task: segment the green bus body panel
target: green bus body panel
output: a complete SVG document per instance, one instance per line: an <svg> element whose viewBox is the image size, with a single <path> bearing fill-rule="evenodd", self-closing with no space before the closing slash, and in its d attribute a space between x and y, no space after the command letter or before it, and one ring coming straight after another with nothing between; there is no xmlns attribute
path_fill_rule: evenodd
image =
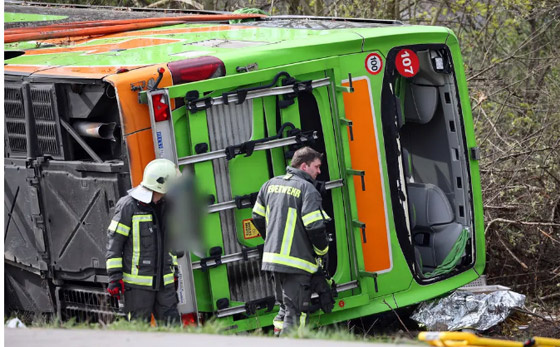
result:
<svg viewBox="0 0 560 347"><path fill-rule="evenodd" d="M168 88L171 96L184 93L185 89L196 90L200 93L210 92L210 96L217 95L240 86L250 87L261 84L268 84L271 78L280 71L286 71L300 80L318 79L326 77L323 68L331 68L336 65L339 59L330 59L319 64L312 62L274 68L269 71L259 71L245 75L224 77L214 80L204 81ZM266 162L265 152L255 152L249 157L239 156L229 161L228 165L232 190L232 195L244 195L258 190L269 177L268 171L262 169ZM324 140L327 151L330 179L339 179L341 174L338 164L337 147L335 143L330 114L329 96L325 86L313 91L323 122ZM187 152L181 148L189 143L179 139L186 133L190 139L191 154L195 143L209 143L207 132L199 129L207 129L206 118L206 110L188 114L188 131L184 133L185 128L176 129L176 140L179 156ZM340 200L335 198L340 192L335 192L333 201L337 234L337 246L339 259L348 259L348 250L344 233L346 229L345 220L345 212ZM217 272L225 267L206 269L210 284L211 302L215 303L218 298L229 298L229 288L221 283L227 283L227 275L225 271ZM263 107L263 99L257 99L253 101L253 140L264 137L264 119L263 108L267 111L267 118L276 118L276 107ZM206 217L203 234L210 247L223 247L219 215L213 214ZM210 162L194 164L195 174L200 185L207 188L204 193L215 194L214 173ZM241 221L251 217L251 209L235 210L238 241L247 246L255 246L262 243L262 238L243 240ZM299 128L301 126L297 99L294 104L280 111L280 123L290 122ZM337 265L344 267L337 272L336 280L340 283L352 280L349 269L346 262L342 261ZM281 155L276 157L276 172L283 173L287 164L283 158L283 153L280 148ZM184 106L174 112L174 123L179 125L179 120L185 118ZM196 280L197 293L201 293L198 281L205 279L197 275ZM270 103L275 104L276 98L263 98ZM204 300L209 299L205 292L200 294L205 296Z"/></svg>
<svg viewBox="0 0 560 347"><path fill-rule="evenodd" d="M47 21L51 21L63 19L67 18L67 16L44 15L40 14L22 13L4 12L4 23L23 22L30 22Z"/></svg>
<svg viewBox="0 0 560 347"><path fill-rule="evenodd" d="M474 213L474 218L476 234L476 256L475 269L479 274L483 274L486 264L486 249L484 235L484 220L482 194L480 177L479 162L471 158L469 149L469 162L472 191L472 201ZM446 43L452 53L461 104L461 108L467 145L468 149L477 147L476 143L475 134L470 102L462 57L460 53L460 49L458 41L455 35L449 29L450 35Z"/></svg>

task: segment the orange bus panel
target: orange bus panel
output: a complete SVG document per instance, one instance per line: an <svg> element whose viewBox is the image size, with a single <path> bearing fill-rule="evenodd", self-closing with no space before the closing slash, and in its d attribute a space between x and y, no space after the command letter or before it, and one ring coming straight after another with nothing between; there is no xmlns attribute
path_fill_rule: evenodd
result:
<svg viewBox="0 0 560 347"><path fill-rule="evenodd" d="M365 241L362 235L362 243L365 271L380 273L391 271L392 265L392 260L387 212L385 201L384 185L380 160L379 143L370 85L368 77L359 77L353 80L354 93L343 93L346 117L353 122L353 140L349 141L352 169L365 171L365 191L362 190L362 182L359 176L354 176L354 183L358 214L358 220L366 224L365 233ZM342 84L349 86L348 82Z"/></svg>
<svg viewBox="0 0 560 347"><path fill-rule="evenodd" d="M145 38L135 38L120 42L100 44L96 45L65 47L47 48L27 51L25 56L62 53L75 52L85 52L88 54L94 54L105 53L114 50L130 49L155 46L174 43L180 41L179 39Z"/></svg>
<svg viewBox="0 0 560 347"><path fill-rule="evenodd" d="M123 129L123 133L125 137L129 156L131 181L133 187L137 185L141 182L144 168L151 160L155 159L155 154L148 105L138 103L138 90L131 90L135 87L141 87L146 88L150 79L156 80L158 76L157 70L162 66L165 70L164 75L158 87L163 87L172 85L172 77L168 69L166 64L158 64L124 73L108 76L105 80L111 83L115 88L119 104L119 108Z"/></svg>

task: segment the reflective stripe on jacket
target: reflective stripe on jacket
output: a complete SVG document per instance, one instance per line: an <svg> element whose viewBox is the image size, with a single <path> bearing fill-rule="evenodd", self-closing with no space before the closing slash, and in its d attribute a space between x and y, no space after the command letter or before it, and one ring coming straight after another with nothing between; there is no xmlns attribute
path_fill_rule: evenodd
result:
<svg viewBox="0 0 560 347"><path fill-rule="evenodd" d="M272 178L261 187L253 211L253 221L256 226L265 225L264 234L265 239L262 270L289 273L314 273L319 269L315 259L316 255L325 255L328 250L328 241L326 233L325 223L330 219L323 210L321 205L322 201L320 194L311 182L311 177L306 173L300 170L288 167L286 175Z"/></svg>
<svg viewBox="0 0 560 347"><path fill-rule="evenodd" d="M165 230L162 221L158 221L155 210L149 205L142 203L127 195L118 201L115 208L115 213L108 227L106 253L106 267L109 277L109 281L123 280L128 285L145 289L152 289L157 290L163 286L174 283L174 269L177 263L176 258L165 246Z"/></svg>

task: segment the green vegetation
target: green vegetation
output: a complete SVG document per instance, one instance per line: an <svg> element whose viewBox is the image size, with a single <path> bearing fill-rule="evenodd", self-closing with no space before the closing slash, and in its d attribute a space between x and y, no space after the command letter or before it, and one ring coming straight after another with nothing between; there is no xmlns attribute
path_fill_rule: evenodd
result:
<svg viewBox="0 0 560 347"><path fill-rule="evenodd" d="M184 327L177 325L166 325L160 324L152 327L150 323L141 321L128 321L124 318L118 319L111 323L83 323L77 322L73 318L65 322L61 322L57 319L50 319L43 316L27 317L32 318L32 322L27 322L28 326L38 328L81 329L108 330L140 331L147 332L157 332L207 334L215 334L228 335L232 333L228 331L226 326L217 321L209 321L199 327L191 326ZM389 342L387 343L415 343L414 340L382 336L373 338L368 335L359 335L349 331L346 326L340 325L334 325L313 329L306 328L295 330L286 337L292 338L305 339L314 339L344 341ZM242 333L246 336L273 336L272 329L258 329L248 333Z"/></svg>

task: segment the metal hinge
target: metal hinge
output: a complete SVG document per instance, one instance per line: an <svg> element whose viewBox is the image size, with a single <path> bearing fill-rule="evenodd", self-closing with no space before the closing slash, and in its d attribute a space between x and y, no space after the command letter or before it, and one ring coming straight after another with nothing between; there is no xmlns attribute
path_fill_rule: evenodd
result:
<svg viewBox="0 0 560 347"><path fill-rule="evenodd" d="M481 156L480 152L480 148L478 146L476 147L471 147L470 150L470 155L472 160L480 160Z"/></svg>
<svg viewBox="0 0 560 347"><path fill-rule="evenodd" d="M360 176L362 185L362 191L364 191L366 190L365 183L365 171L363 170L361 170L347 169L347 173L354 176Z"/></svg>
<svg viewBox="0 0 560 347"><path fill-rule="evenodd" d="M363 243L367 243L366 234L366 224L362 222L357 220L353 220L352 222L353 226L358 227L361 229L362 235Z"/></svg>
<svg viewBox="0 0 560 347"><path fill-rule="evenodd" d="M343 124L348 126L350 134L350 140L352 141L354 140L353 129L353 122L354 121L343 118L344 119L340 119L340 122Z"/></svg>

